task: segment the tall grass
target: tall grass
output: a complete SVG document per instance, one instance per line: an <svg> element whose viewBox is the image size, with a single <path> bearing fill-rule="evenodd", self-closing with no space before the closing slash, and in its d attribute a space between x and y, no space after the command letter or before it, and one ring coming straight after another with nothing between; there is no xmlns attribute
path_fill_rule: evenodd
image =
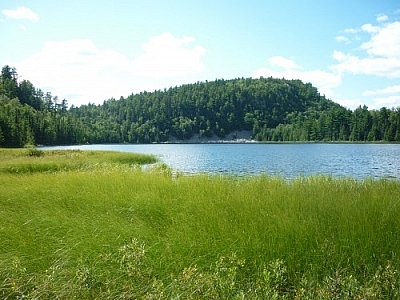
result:
<svg viewBox="0 0 400 300"><path fill-rule="evenodd" d="M400 244L400 185L399 181L341 179L329 177L309 177L286 181L280 178L263 176L243 178L201 175L173 177L164 167L145 170L128 167L117 168L110 160L131 164L130 158L118 158L118 154L78 153L90 161L91 154L98 157L88 165L66 172L0 172L0 297L7 298L55 299L132 298L160 299L167 298L198 299L206 298L293 299L394 299L400 296L399 254ZM16 168L27 156L8 160L8 168L14 164ZM46 161L46 155L39 157L39 164ZM59 161L51 156L48 160Z"/></svg>
<svg viewBox="0 0 400 300"><path fill-rule="evenodd" d="M89 169L102 168L106 167L108 168L124 166L135 166L147 164L152 164L158 161L155 156L149 155L133 153L128 153L109 151L92 151L70 150L52 150L46 151L31 147L25 149L0 149L0 173L27 173L46 172L69 171Z"/></svg>

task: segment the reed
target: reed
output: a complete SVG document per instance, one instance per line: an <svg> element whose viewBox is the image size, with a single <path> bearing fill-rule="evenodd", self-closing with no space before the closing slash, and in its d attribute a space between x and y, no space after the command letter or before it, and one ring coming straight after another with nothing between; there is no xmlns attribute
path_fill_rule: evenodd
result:
<svg viewBox="0 0 400 300"><path fill-rule="evenodd" d="M0 294L2 298L79 298L83 299L104 298L133 298L156 299L166 298L211 299L241 298L258 299L272 298L279 299L392 299L400 296L400 263L398 259L400 244L400 182L393 180L369 180L358 181L350 178L316 177L299 178L289 181L280 178L264 176L238 178L230 176L172 176L167 167L158 165L144 170L131 166L133 161L128 154L110 153L55 152L38 157L29 157L20 153L12 155L6 150L0 150L0 156L9 155L9 159L0 163L0 231ZM11 167L19 168L22 163L45 164L50 162L59 165L65 164L72 167L40 171L40 167L28 172L8 172Z"/></svg>

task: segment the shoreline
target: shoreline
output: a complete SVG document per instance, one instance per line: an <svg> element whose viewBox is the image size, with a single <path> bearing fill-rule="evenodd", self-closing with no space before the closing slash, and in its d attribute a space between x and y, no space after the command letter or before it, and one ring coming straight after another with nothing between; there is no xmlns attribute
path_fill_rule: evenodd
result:
<svg viewBox="0 0 400 300"><path fill-rule="evenodd" d="M223 138L217 136L215 133L210 137L201 136L197 133L193 135L190 139L180 140L173 136L170 136L167 142L163 142L163 144L206 144L211 143L209 144L220 143L254 143L258 142L252 139L252 131L235 131L228 134Z"/></svg>

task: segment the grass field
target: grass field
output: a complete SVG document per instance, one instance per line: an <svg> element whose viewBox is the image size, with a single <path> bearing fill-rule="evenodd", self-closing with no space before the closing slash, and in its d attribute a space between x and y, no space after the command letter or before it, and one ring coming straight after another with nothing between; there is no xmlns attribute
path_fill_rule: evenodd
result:
<svg viewBox="0 0 400 300"><path fill-rule="evenodd" d="M115 152L52 151L42 153L35 149L18 150L0 149L0 297L6 299L271 299L396 299L400 297L400 235L400 182L396 180L371 180L357 181L351 178L309 177L287 181L280 178L263 176L240 178L228 176L173 176L166 166L156 164L143 171L140 165L156 162L155 157Z"/></svg>

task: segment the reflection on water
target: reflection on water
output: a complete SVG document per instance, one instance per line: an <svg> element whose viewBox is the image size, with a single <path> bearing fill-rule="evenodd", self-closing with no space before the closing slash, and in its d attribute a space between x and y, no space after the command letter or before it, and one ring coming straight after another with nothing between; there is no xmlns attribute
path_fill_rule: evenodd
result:
<svg viewBox="0 0 400 300"><path fill-rule="evenodd" d="M55 147L47 147L43 149L55 149L53 148L92 150L108 150L154 154L173 169L185 173L197 173L201 172L214 173L225 173L238 175L249 174L259 174L278 175L288 179L301 176L321 174L344 177L365 178L369 177L378 178L400 178L400 144L258 144L253 144L162 144L140 145L90 145Z"/></svg>

